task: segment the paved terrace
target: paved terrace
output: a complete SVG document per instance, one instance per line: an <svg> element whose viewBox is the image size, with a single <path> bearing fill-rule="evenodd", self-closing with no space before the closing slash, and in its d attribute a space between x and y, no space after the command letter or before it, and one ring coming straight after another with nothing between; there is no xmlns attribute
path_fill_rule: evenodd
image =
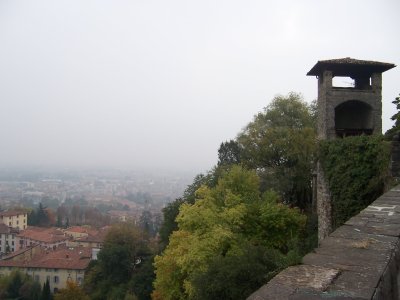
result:
<svg viewBox="0 0 400 300"><path fill-rule="evenodd" d="M305 256L301 265L289 267L281 272L268 283L250 296L247 300L282 299L305 300L328 299L400 299L399 287L400 251L399 247L400 227L400 185L383 195L358 215L352 218L342 226L335 231L321 243L320 247Z"/></svg>

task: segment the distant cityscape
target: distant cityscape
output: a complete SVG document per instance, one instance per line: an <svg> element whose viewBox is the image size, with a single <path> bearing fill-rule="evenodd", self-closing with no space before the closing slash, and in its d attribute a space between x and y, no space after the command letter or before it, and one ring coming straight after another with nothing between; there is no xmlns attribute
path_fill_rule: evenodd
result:
<svg viewBox="0 0 400 300"><path fill-rule="evenodd" d="M39 203L55 212L61 206L71 204L78 204L98 209L113 218L128 219L138 219L144 211L149 211L154 215L159 215L163 207L168 203L181 196L185 188L193 180L193 174L187 174L117 170L104 170L64 171L7 169L0 171L0 210L6 210L18 207L33 209L37 207Z"/></svg>
<svg viewBox="0 0 400 300"><path fill-rule="evenodd" d="M193 177L189 174L172 174L113 170L77 171L21 170L0 170L0 276L12 276L17 271L23 272L45 289L55 293L67 287L67 282L74 282L81 287L90 262L97 259L97 255L103 246L104 239L112 224L130 222L147 233L149 238L157 239L159 227L162 222L162 208L169 202L180 196Z"/></svg>

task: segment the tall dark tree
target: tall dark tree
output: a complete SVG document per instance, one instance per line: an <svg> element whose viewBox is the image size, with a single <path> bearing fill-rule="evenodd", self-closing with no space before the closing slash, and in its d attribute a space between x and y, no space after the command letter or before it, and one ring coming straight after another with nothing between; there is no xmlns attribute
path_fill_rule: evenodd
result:
<svg viewBox="0 0 400 300"><path fill-rule="evenodd" d="M41 292L40 300L52 300L52 295L50 289L50 284L48 278L45 283L43 285L42 294Z"/></svg>
<svg viewBox="0 0 400 300"><path fill-rule="evenodd" d="M139 225L147 234L152 236L155 233L154 230L152 216L151 212L147 210L144 210L141 215L139 221Z"/></svg>
<svg viewBox="0 0 400 300"><path fill-rule="evenodd" d="M19 297L19 291L22 285L23 285L22 276L20 272L16 272L11 275L10 282L8 286L7 292L8 298L14 299Z"/></svg>
<svg viewBox="0 0 400 300"><path fill-rule="evenodd" d="M43 227L50 226L50 219L45 206L43 206L41 202L35 210L32 210L28 215L28 225L35 226L39 226Z"/></svg>

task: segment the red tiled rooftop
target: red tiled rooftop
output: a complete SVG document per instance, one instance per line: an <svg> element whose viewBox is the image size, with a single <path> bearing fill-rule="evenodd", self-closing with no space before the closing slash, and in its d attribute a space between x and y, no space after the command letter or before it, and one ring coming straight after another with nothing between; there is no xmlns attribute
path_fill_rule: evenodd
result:
<svg viewBox="0 0 400 300"><path fill-rule="evenodd" d="M18 236L22 238L26 238L37 241L42 242L49 243L53 243L68 240L68 237L65 237L63 232L61 230L54 228L44 228L40 227L28 226L25 230L20 232Z"/></svg>
<svg viewBox="0 0 400 300"><path fill-rule="evenodd" d="M88 231L84 228L79 226L72 226L74 227L70 227L65 230L65 231L72 232L81 233L85 233Z"/></svg>
<svg viewBox="0 0 400 300"><path fill-rule="evenodd" d="M64 232L69 233L69 232L78 233L83 233L95 235L98 231L89 227L79 226L73 226L64 230Z"/></svg>
<svg viewBox="0 0 400 300"><path fill-rule="evenodd" d="M0 267L9 267L32 268L64 269L77 269L82 270L86 269L91 259L91 248L82 248L84 247L70 248L63 247L56 250L44 250L37 254L32 257L32 259L23 261L4 260L0 260Z"/></svg>

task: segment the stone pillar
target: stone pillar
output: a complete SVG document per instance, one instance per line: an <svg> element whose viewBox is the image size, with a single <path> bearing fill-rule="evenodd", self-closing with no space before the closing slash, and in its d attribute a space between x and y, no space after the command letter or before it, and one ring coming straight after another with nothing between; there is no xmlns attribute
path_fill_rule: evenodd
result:
<svg viewBox="0 0 400 300"><path fill-rule="evenodd" d="M332 232L332 216L331 197L328 185L325 179L324 173L320 161L317 164L317 203L318 225L318 241L319 243Z"/></svg>

